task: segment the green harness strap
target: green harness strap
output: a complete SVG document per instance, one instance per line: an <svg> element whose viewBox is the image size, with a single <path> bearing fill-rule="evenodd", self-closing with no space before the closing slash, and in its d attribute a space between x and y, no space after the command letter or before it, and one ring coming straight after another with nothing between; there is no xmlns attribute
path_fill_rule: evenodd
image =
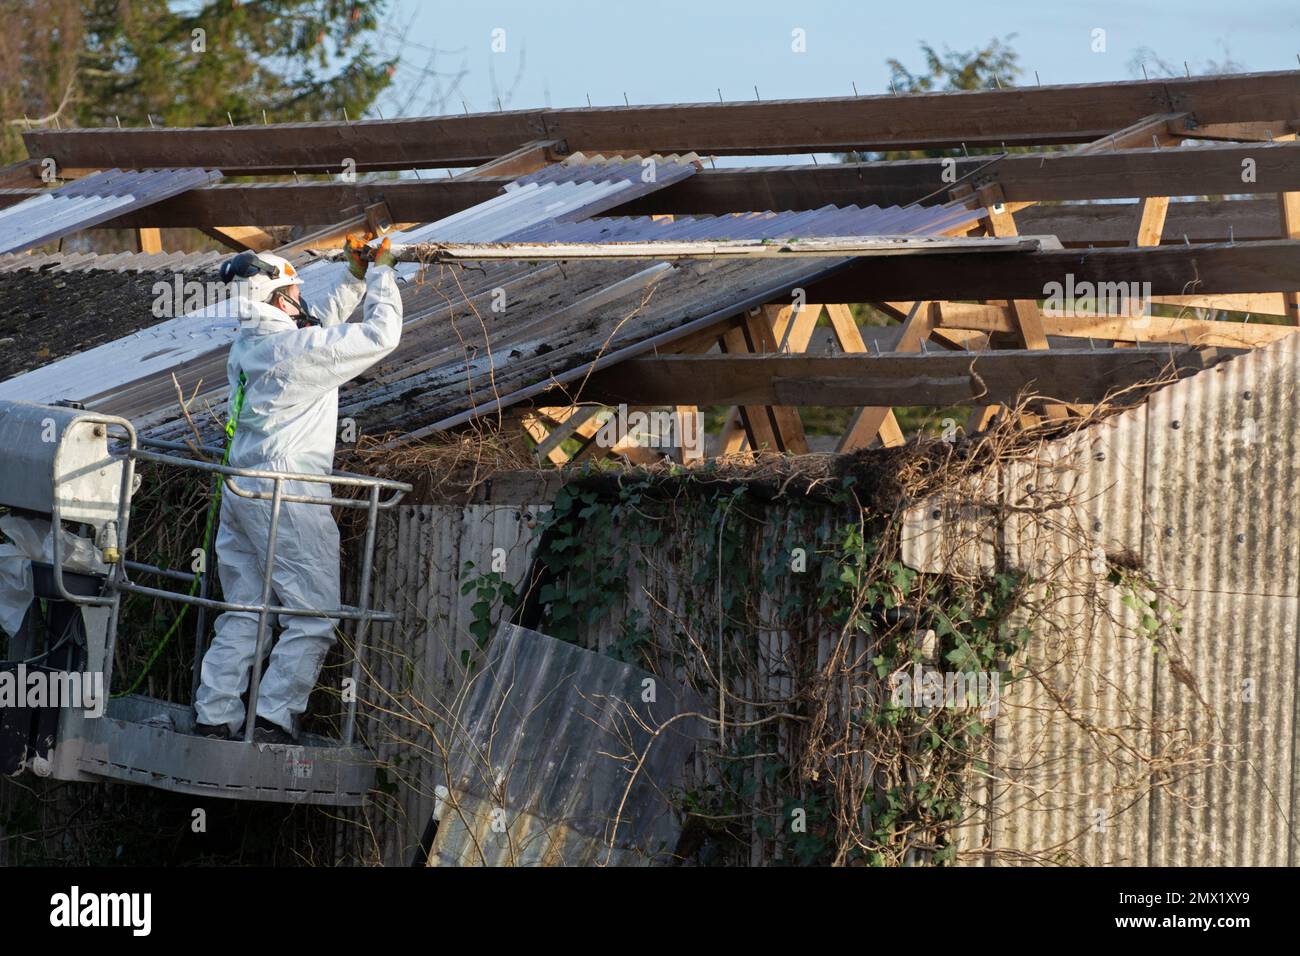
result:
<svg viewBox="0 0 1300 956"><path fill-rule="evenodd" d="M238 386L231 402L231 415L225 427L225 433L228 439L222 461L223 466L228 463L238 422L245 402L246 376L241 370L239 375ZM220 485L218 484L217 499L220 495Z"/></svg>
<svg viewBox="0 0 1300 956"><path fill-rule="evenodd" d="M231 401L231 414L225 427L226 443L221 463L228 466L239 418L245 404L246 376L241 370L236 391ZM157 659L181 624L190 605L186 604L154 648L139 675L126 690L112 694L114 698L134 693L150 671ZM205 560L209 551L214 521L219 509L223 485L223 476L217 473L213 478L213 484L205 527L203 553ZM195 596L200 586L201 574L196 572L188 596Z"/></svg>

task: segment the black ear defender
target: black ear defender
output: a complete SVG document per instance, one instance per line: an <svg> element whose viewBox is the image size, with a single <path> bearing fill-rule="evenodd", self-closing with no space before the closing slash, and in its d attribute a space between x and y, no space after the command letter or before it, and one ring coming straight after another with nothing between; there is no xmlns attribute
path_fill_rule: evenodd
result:
<svg viewBox="0 0 1300 956"><path fill-rule="evenodd" d="M280 272L279 267L267 263L260 259L255 252L247 251L238 254L222 263L219 269L219 274L222 281L228 283L233 282L241 278L245 279L250 278L260 272L273 279L279 278Z"/></svg>

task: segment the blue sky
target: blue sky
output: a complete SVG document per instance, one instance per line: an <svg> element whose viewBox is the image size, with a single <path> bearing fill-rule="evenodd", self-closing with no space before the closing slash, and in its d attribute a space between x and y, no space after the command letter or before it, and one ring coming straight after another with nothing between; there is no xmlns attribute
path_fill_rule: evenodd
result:
<svg viewBox="0 0 1300 956"><path fill-rule="evenodd" d="M1112 81L1135 78L1134 55L1144 48L1180 69L1187 60L1194 74L1229 59L1248 71L1296 69L1300 43L1300 4L1293 0L1092 0L1071 3L1015 0L893 0L889 2L824 0L657 0L642 2L580 0L462 0L456 3L396 0L386 45L405 49L401 96L384 100L390 112L408 101L408 114L424 114L436 91L433 82L418 77L434 48L439 71L462 75L455 93L443 97L448 112L495 109L499 92L506 108L553 106L622 105L624 93L632 104L717 100L719 86L726 99L753 99L755 84L762 99L850 95L854 81L862 93L888 91L887 58L897 57L914 70L920 68L919 42L965 50L1012 33L1025 72L1019 83L1033 83L1035 69L1044 84ZM791 52L792 29L806 30L807 53ZM505 52L493 52L493 30L504 30ZM1093 52L1095 29L1105 29L1105 52Z"/></svg>

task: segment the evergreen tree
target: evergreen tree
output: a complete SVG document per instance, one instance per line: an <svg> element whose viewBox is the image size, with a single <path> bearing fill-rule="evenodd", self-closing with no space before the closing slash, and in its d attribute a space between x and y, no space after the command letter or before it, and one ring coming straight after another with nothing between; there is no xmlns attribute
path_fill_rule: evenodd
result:
<svg viewBox="0 0 1300 956"><path fill-rule="evenodd" d="M0 14L8 25L0 52L0 113L6 123L0 158L9 163L24 155L18 136L27 125L98 126L130 125L201 126L263 122L284 122L361 116L390 81L396 62L378 59L370 42L387 11L389 0L219 0L182 4L163 0L0 0Z"/></svg>

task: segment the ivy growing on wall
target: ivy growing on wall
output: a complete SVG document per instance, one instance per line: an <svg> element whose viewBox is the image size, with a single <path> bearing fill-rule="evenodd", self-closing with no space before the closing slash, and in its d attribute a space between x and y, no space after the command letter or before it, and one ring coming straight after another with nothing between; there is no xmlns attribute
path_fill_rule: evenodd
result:
<svg viewBox="0 0 1300 956"><path fill-rule="evenodd" d="M972 772L978 772L993 717L966 700L928 709L899 701L891 690L917 663L945 672L997 674L1002 687L1018 675L1014 663L1031 634L1010 622L1027 582L1011 574L965 583L920 574L902 563L892 515L862 507L851 476L812 491L776 492L760 483L723 481L703 469L686 475L582 476L561 490L543 521L536 559L544 573L534 581L539 630L694 685L705 700L718 701L721 681L731 714L705 748L707 769L677 800L685 821L682 853L706 862L848 863L882 865L953 860L952 831L973 808L967 792ZM504 582L481 575L464 583L464 592L476 591L475 625L490 634L490 610ZM509 593L504 603L518 610L528 596ZM792 636L778 653L770 634Z"/></svg>

